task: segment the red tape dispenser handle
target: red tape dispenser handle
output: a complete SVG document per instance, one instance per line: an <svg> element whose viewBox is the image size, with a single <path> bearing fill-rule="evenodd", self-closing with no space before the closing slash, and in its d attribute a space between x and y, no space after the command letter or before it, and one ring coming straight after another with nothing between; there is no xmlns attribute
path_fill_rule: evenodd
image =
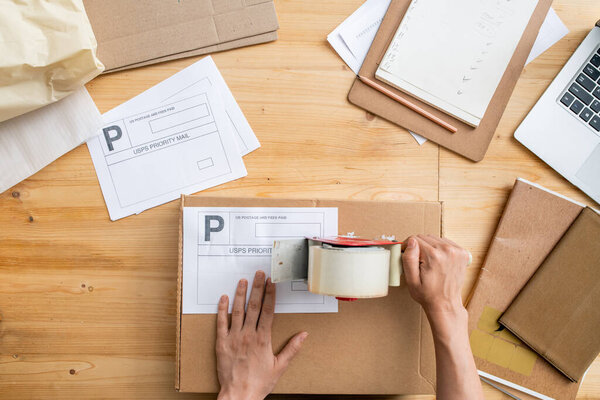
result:
<svg viewBox="0 0 600 400"><path fill-rule="evenodd" d="M340 297L336 297L337 300L342 301L349 302L353 302L359 299L357 298L350 298Z"/></svg>

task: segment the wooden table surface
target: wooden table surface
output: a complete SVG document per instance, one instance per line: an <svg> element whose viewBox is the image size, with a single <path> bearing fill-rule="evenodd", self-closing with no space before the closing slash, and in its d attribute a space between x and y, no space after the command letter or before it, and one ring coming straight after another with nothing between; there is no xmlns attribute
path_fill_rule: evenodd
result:
<svg viewBox="0 0 600 400"><path fill-rule="evenodd" d="M513 139L513 131L600 16L599 0L556 0L553 6L571 31L569 35L525 68L484 161L475 164L430 142L420 147L407 132L348 103L346 97L354 76L326 42L326 35L359 6L363 0L275 0L281 27L277 42L212 55L263 146L244 158L249 176L207 191L216 196L245 196L382 200L431 200L444 202L444 234L472 251L474 258L463 293L469 293L515 177L523 177L590 205L596 204ZM82 145L0 196L0 399L133 399L186 399L214 397L178 394L174 391L178 204L177 200L116 222L110 222L87 148ZM87 87L101 112L105 112L198 60L192 58L95 78ZM590 370L578 394L580 399L600 399L600 358ZM485 387L487 399L507 398L493 389ZM405 395L405 399L429 399L433 397Z"/></svg>

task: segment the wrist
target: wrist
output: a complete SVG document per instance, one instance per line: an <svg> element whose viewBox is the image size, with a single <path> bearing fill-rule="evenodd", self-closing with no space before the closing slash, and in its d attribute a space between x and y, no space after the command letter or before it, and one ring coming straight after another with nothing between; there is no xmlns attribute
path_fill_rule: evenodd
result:
<svg viewBox="0 0 600 400"><path fill-rule="evenodd" d="M251 390L238 389L230 388L221 388L216 400L262 400L267 396L262 396L253 394Z"/></svg>
<svg viewBox="0 0 600 400"><path fill-rule="evenodd" d="M456 305L441 307L431 307L425 308L425 312L428 318L433 333L437 336L441 335L446 336L456 332L466 331L468 328L468 312L461 303Z"/></svg>

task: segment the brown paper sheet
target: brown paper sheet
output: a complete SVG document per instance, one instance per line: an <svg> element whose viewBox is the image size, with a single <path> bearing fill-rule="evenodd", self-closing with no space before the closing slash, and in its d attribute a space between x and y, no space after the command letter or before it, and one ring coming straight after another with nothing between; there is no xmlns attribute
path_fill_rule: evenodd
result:
<svg viewBox="0 0 600 400"><path fill-rule="evenodd" d="M297 332L305 330L311 333L302 350L276 386L274 393L349 394L432 394L435 387L435 365L433 343L427 319L420 306L411 299L405 284L398 288L391 288L388 297L339 304L339 312L335 314L277 314L274 321L273 334L273 345L276 352ZM441 204L437 202L394 202L291 200L253 198L215 198L195 196L182 196L182 206L257 207L338 207L339 233L352 232L363 237L376 237L385 232L400 238L419 232L441 235ZM216 393L219 388L215 368L215 315L181 314L181 266L182 243L180 239L180 255L178 291L177 372L176 388L182 392Z"/></svg>
<svg viewBox="0 0 600 400"><path fill-rule="evenodd" d="M383 56L389 45L408 7L410 0L393 0L389 7L360 71L360 75L374 80L387 89L404 97L443 120L457 127L458 131L454 134L396 102L358 80L355 80L348 96L350 102L368 111L429 139L473 161L479 161L483 159L529 54L540 28L553 0L540 0L495 93L479 126L474 128L407 94L383 82L376 80L375 73Z"/></svg>

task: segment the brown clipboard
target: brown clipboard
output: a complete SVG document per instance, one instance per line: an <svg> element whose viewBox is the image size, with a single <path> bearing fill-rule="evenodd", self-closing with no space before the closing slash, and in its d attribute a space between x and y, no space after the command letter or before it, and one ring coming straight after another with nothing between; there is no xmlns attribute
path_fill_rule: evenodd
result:
<svg viewBox="0 0 600 400"><path fill-rule="evenodd" d="M348 95L348 101L370 112L431 140L475 162L481 161L484 157L533 45L541 26L552 3L552 0L539 0L535 9L507 68L479 126L474 128L447 114L375 78L375 73L399 25L411 2L410 0L392 0L384 19L361 68L359 74L376 81L384 87L410 100L421 107L458 128L457 132L453 134L430 120L423 117L356 79Z"/></svg>

